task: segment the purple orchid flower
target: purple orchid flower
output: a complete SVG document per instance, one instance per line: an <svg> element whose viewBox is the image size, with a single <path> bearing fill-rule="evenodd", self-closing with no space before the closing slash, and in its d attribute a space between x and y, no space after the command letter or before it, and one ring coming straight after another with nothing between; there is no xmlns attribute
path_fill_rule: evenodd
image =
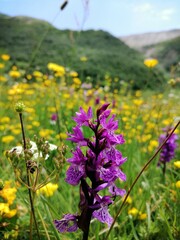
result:
<svg viewBox="0 0 180 240"><path fill-rule="evenodd" d="M66 173L66 182L74 186L80 184L80 201L79 205L80 209L80 213L78 216L69 214L64 215L63 219L54 221L54 223L59 232L72 231L76 231L79 227L83 232L83 239L87 239L91 217L93 217L103 223L105 223L109 226L112 224L113 220L109 212L109 206L113 203L113 199L117 196L125 196L126 190L116 187L116 180L126 181L126 176L120 167L127 159L123 157L121 152L115 148L118 145L124 144L125 140L121 134L117 135L114 131L118 129L118 122L115 118L115 114L110 117L111 112L108 108L110 103L104 103L96 112L96 119L93 119L93 114L91 106L86 113L80 106L80 109L73 118L77 125L73 129L73 133L69 134L69 138L67 140L71 141L77 145L75 151L72 152L73 156L66 160L71 164ZM84 137L84 132L86 127L91 129L92 133L92 137L88 139ZM109 191L109 195L100 197L99 192L107 188ZM89 181L85 181L88 177ZM69 224L73 222L73 225Z"/></svg>
<svg viewBox="0 0 180 240"><path fill-rule="evenodd" d="M176 142L178 138L178 135L174 133L172 135L165 144L162 149L160 153L159 161L158 162L158 166L163 165L163 170L162 168L163 174L165 174L166 168L166 163L171 161L175 156L175 151L177 147L177 143ZM169 130L171 130L171 128L166 128L168 129L164 129L165 133L166 134L161 134L159 138L159 144L162 144L167 137L168 135Z"/></svg>

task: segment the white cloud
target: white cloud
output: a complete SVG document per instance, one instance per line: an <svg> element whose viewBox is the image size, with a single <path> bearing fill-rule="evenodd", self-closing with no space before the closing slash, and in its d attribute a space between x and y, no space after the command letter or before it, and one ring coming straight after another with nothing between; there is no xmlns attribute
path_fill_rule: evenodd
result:
<svg viewBox="0 0 180 240"><path fill-rule="evenodd" d="M153 10L153 6L149 3L143 3L143 4L135 6L134 7L133 11L137 13L145 13Z"/></svg>
<svg viewBox="0 0 180 240"><path fill-rule="evenodd" d="M159 15L159 17L163 20L170 20L172 17L175 11L173 8L169 8L171 9L164 9L160 11L158 15Z"/></svg>
<svg viewBox="0 0 180 240"><path fill-rule="evenodd" d="M133 7L133 12L139 16L140 17L145 19L149 18L153 18L165 21L168 21L172 19L174 12L175 14L175 9L173 8L160 8L147 2L134 6Z"/></svg>

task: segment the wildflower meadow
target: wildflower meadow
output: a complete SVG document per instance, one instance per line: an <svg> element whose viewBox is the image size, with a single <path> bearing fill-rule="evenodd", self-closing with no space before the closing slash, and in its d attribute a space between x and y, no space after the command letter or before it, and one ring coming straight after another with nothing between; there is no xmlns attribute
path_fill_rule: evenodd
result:
<svg viewBox="0 0 180 240"><path fill-rule="evenodd" d="M180 180L179 176L180 166L180 153L178 148L179 118L179 90L170 82L166 84L164 92L148 90L134 90L128 85L120 81L120 87L112 89L111 85L114 79L110 78L106 79L107 85L103 87L99 85L93 86L84 82L76 71L51 62L47 66L47 73L35 70L28 75L16 66L10 64L11 55L5 53L1 54L1 69L0 82L1 86L0 103L1 108L0 117L0 164L0 239L7 239L164 239L180 239ZM146 60L145 64L153 70L155 62L150 62Z"/></svg>
<svg viewBox="0 0 180 240"><path fill-rule="evenodd" d="M0 47L0 239L35 240L70 240L74 239L95 240L180 240L180 161L179 138L180 112L179 64L163 78L162 69L155 71L159 63L158 59L147 59L139 63L147 74L146 81L141 80L137 85L133 79L127 82L124 78L114 76L105 72L102 80L92 73L91 77L85 74L86 72L69 67L62 63L49 60L48 64L42 68L38 65L33 66L32 62L24 64L16 64L15 56L11 57L11 52L3 51ZM90 61L86 54L81 54L78 66L83 66ZM66 7L67 1L61 7L61 11ZM37 58L37 54L32 57Z"/></svg>

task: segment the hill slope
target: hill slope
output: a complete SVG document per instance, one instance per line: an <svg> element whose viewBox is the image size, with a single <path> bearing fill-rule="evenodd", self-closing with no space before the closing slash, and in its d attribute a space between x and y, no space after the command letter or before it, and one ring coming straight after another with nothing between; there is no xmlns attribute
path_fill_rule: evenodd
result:
<svg viewBox="0 0 180 240"><path fill-rule="evenodd" d="M144 47L146 46L153 45L169 40L173 39L180 36L180 29L176 29L176 30L165 31L161 32L156 32L148 33L133 35L122 37L120 37L120 40L124 41L128 46L138 50L140 50Z"/></svg>
<svg viewBox="0 0 180 240"><path fill-rule="evenodd" d="M46 67L48 62L54 62L78 71L83 76L90 76L94 85L97 80L103 80L106 73L113 77L118 77L127 81L135 80L134 88L138 88L143 86L143 82L147 80L148 76L148 69L143 64L143 56L138 52L130 48L117 38L114 37L107 32L90 30L88 31L78 32L66 30L62 31L55 28L46 22L26 17L9 17L4 15L0 15L0 27L1 31L0 42L0 53L5 52L10 54L14 64L29 70L39 68L45 71L47 71ZM87 62L81 62L80 59L82 56L86 56L88 60ZM158 72L162 79L162 74Z"/></svg>
<svg viewBox="0 0 180 240"><path fill-rule="evenodd" d="M147 46L142 49L142 51L146 57L153 57L157 58L163 67L168 71L170 71L172 66L176 66L180 61L180 36L170 40L166 41L153 45Z"/></svg>

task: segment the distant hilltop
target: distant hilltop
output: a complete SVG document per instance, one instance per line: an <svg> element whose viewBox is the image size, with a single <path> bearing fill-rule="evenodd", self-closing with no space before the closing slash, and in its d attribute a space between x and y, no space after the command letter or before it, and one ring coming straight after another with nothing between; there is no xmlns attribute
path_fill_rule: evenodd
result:
<svg viewBox="0 0 180 240"><path fill-rule="evenodd" d="M140 50L144 47L151 45L154 45L164 41L170 40L180 36L180 29L177 29L173 30L158 32L154 32L141 34L137 34L123 37L119 37L119 39L123 41L130 47L135 49Z"/></svg>

